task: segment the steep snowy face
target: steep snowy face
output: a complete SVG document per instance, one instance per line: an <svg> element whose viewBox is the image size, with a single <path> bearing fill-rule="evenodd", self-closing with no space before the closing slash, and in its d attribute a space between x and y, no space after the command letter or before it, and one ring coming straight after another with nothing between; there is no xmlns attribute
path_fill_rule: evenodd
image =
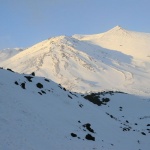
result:
<svg viewBox="0 0 150 150"><path fill-rule="evenodd" d="M0 62L4 61L8 59L22 51L24 50L21 48L12 48L14 49L10 48L8 48L6 49L0 50Z"/></svg>
<svg viewBox="0 0 150 150"><path fill-rule="evenodd" d="M150 33L143 33L130 31L126 30L119 26L117 26L112 29L104 33L93 35L75 35L72 37L79 39L83 41L86 41L111 50L116 50L128 55L129 55L135 58L146 60L150 61L150 43L149 45L150 39Z"/></svg>
<svg viewBox="0 0 150 150"><path fill-rule="evenodd" d="M150 95L150 85L149 87L150 79L150 64L149 57L144 57L149 54L146 53L149 49L144 48L142 41L138 43L137 40L142 39L146 39L145 44L149 38L149 34L138 33L127 31L118 26L113 29L105 33L96 35L84 36L72 36L74 37L61 36L48 39L29 48L25 50L4 62L0 64L0 66L6 68L10 68L15 71L21 73L25 73L29 74L35 72L36 76L42 76L51 79L57 83L59 83L66 88L71 91L83 93L94 91L94 92L98 91L111 90L123 91L129 93L143 95ZM134 53L136 44L140 45L142 53L140 59L138 52L133 55L129 54L129 52ZM124 45L119 43L119 47L118 45L118 41L124 43ZM129 41L130 45L126 45L127 41ZM104 48L103 43L108 48ZM113 50L113 43L114 47L115 50ZM127 49L128 46L131 49ZM122 41L120 40L122 36ZM117 51L117 46L119 48Z"/></svg>

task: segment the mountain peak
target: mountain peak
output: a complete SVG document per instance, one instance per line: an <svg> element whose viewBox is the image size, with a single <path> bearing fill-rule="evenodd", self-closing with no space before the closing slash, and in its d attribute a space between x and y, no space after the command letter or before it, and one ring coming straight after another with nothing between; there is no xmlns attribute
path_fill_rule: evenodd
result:
<svg viewBox="0 0 150 150"><path fill-rule="evenodd" d="M113 28L115 29L122 29L122 27L118 25Z"/></svg>
<svg viewBox="0 0 150 150"><path fill-rule="evenodd" d="M37 76L42 76L51 79L65 87L65 88L74 92L85 93L92 91L93 92L101 91L106 90L117 90L125 92L134 94L139 93L139 95L150 95L149 80L150 82L149 73L149 60L150 52L149 54L150 47L149 43L150 39L150 34L139 33L132 31L126 30L119 26L117 26L112 29L104 33L92 35L83 35L80 37L73 37L64 35L48 39L39 43L8 59L0 64L3 68L9 68L17 72L29 74L34 71ZM112 78L109 78L111 74ZM4 58L1 53L2 58ZM141 79L143 82L141 83Z"/></svg>
<svg viewBox="0 0 150 150"><path fill-rule="evenodd" d="M123 31L124 29L120 26L118 25L116 26L110 30L108 31Z"/></svg>

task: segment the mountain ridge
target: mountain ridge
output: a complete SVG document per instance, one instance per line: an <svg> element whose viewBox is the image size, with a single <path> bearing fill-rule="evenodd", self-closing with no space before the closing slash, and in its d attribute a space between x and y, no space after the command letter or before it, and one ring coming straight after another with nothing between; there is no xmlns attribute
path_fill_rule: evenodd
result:
<svg viewBox="0 0 150 150"><path fill-rule="evenodd" d="M18 53L24 50L23 48L6 48L8 49L4 49L0 50L0 62L4 61L12 57Z"/></svg>
<svg viewBox="0 0 150 150"><path fill-rule="evenodd" d="M149 58L148 57L150 53L150 47L148 43L149 43L150 39L150 33L137 32L133 31L126 30L119 26L117 26L103 33L92 35L78 35L72 36L83 41L86 41L108 49L115 50L119 51L137 58L140 59L148 60L149 62ZM140 49L144 49L143 52L139 52L142 50Z"/></svg>
<svg viewBox="0 0 150 150"><path fill-rule="evenodd" d="M61 84L67 89L71 91L85 93L91 92L96 92L108 90L119 90L123 91L127 93L143 95L150 95L150 88L148 83L150 82L149 74L150 72L150 66L149 57L145 57L148 53L150 49L149 45L146 41L146 46L141 43L140 47L142 47L142 57L136 57L138 53L135 53L137 45L139 38L135 38L135 37L142 36L141 39L145 39L145 35L129 31L128 30L129 34L134 35L134 40L136 42L132 42L128 36L123 36L122 39L117 37L125 34L121 32L125 32L123 28L116 27L108 31L99 36L95 35L86 36L82 36L82 38L63 36L56 37L50 38L35 45L27 49L4 62L0 64L3 68L10 68L16 72L25 73L29 74L33 72L38 76L42 76L51 79L57 83ZM130 49L126 50L128 43L124 42L121 46L120 43L124 41L130 41L131 45L129 45ZM114 46L120 50L116 50L107 47L111 47ZM147 41L149 41L150 36L148 36ZM128 53L132 51L132 56ZM110 45L109 42L113 42Z"/></svg>

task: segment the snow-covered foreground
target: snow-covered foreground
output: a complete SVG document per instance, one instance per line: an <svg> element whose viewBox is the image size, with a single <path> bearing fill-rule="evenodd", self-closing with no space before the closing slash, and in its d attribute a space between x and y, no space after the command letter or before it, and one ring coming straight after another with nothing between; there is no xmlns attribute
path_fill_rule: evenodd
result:
<svg viewBox="0 0 150 150"><path fill-rule="evenodd" d="M93 35L75 35L71 37L63 36L56 37L48 39L29 48L25 50L5 61L0 64L0 66L6 68L10 68L15 71L21 73L25 73L30 74L31 72L35 72L36 76L46 77L52 80L57 83L59 83L68 90L81 93L86 93L91 91L96 92L107 90L123 91L132 94L150 96L150 53L150 34L146 33L141 33L137 32L129 31L118 26L104 33Z"/></svg>
<svg viewBox="0 0 150 150"><path fill-rule="evenodd" d="M57 150L91 150L95 149L100 150L149 150L150 144L150 99L133 95L116 92L105 92L97 94L83 95L66 91L64 88L50 80L40 77L35 77L31 75L23 75L0 69L0 150L51 150L49 149Z"/></svg>

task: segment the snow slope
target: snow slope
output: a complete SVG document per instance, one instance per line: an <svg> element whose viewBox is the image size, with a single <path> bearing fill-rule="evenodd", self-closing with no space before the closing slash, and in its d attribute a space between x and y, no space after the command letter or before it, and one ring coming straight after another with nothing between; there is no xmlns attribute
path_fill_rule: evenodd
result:
<svg viewBox="0 0 150 150"><path fill-rule="evenodd" d="M133 58L137 58L150 61L150 43L149 45L150 37L150 33L144 33L132 31L126 30L119 26L117 26L112 29L104 33L93 35L74 35L73 37L81 40L82 41L86 41L93 44L112 50L116 50L128 55L132 56Z"/></svg>
<svg viewBox="0 0 150 150"><path fill-rule="evenodd" d="M20 48L12 48L14 49L10 48L8 48L6 49L0 50L0 62L4 61L10 58L20 52L24 50Z"/></svg>
<svg viewBox="0 0 150 150"><path fill-rule="evenodd" d="M93 91L94 92L108 90L112 90L123 91L132 94L144 95L150 96L150 85L149 87L150 79L150 52L150 46L148 42L150 41L150 34L144 33L140 33L126 30L118 26L106 32L95 35L75 35L71 37L65 36L61 36L48 39L37 44L27 49L5 61L0 64L3 68L10 68L17 72L30 74L31 72L35 72L36 76L40 76L48 78L60 84L69 90L76 92L85 93Z"/></svg>
<svg viewBox="0 0 150 150"><path fill-rule="evenodd" d="M116 92L105 92L97 94L85 95L74 93L68 91L59 85L49 80L42 77L35 77L32 75L23 75L0 69L1 78L0 79L0 150L51 150L49 149L57 150L91 150L95 149L100 150L149 150L150 144L150 108L149 110L150 103L150 99L133 95Z"/></svg>

